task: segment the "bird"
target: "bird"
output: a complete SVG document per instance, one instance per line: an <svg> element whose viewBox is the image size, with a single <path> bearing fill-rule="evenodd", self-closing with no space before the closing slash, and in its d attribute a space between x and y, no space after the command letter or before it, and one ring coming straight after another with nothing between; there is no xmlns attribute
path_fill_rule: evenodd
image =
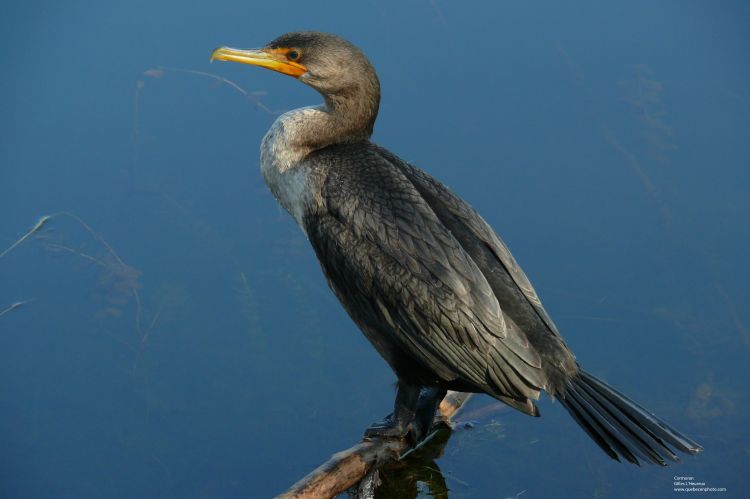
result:
<svg viewBox="0 0 750 499"><path fill-rule="evenodd" d="M676 451L696 455L702 447L614 388L582 368L542 304L538 294L504 242L474 208L435 178L370 140L380 105L380 83L373 65L359 47L336 35L312 31L285 33L259 49L216 48L210 60L231 61L266 68L292 77L320 93L323 104L288 111L277 118L260 144L260 172L273 195L308 237L329 286L350 317L395 373L397 380L393 412L365 429L366 439L412 438L416 443L425 438L434 420L438 405L449 390L487 394L527 415L540 416L536 403L542 391L558 401L603 451L613 459L667 465L667 461L680 462Z"/></svg>

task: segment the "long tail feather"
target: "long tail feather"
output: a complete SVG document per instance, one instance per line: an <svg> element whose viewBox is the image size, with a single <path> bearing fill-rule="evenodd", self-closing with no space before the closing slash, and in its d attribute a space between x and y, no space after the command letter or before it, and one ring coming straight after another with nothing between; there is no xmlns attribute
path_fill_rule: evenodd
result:
<svg viewBox="0 0 750 499"><path fill-rule="evenodd" d="M690 454L695 454L703 450L700 445L671 427L650 412L604 382L580 369L578 375L567 382L565 393L558 399L576 421L602 449L612 458L619 461L620 456L632 463L640 465L641 461L667 466L666 459L679 463L679 459L672 448Z"/></svg>

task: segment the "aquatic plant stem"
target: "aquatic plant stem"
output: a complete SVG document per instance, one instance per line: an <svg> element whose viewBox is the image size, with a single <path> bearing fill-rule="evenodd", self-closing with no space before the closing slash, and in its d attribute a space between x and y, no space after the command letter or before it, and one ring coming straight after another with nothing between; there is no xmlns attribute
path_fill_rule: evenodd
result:
<svg viewBox="0 0 750 499"><path fill-rule="evenodd" d="M26 301L21 301L15 302L11 304L5 308L1 310L0 311L0 317L10 312L19 308L27 303L31 300L24 300Z"/></svg>
<svg viewBox="0 0 750 499"><path fill-rule="evenodd" d="M18 246L41 229L44 225L52 216L46 215L41 217L37 223L30 230L14 243L4 251L0 254L0 258L4 257L5 255L9 253Z"/></svg>

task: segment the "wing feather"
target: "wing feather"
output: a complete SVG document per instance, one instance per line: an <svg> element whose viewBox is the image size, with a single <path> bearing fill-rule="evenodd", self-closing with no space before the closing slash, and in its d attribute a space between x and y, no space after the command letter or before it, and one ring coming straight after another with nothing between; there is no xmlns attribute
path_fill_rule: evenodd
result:
<svg viewBox="0 0 750 499"><path fill-rule="evenodd" d="M384 325L409 354L427 365L446 380L462 379L494 395L522 399L517 405L524 406L526 398L537 398L546 381L541 365L541 358L522 331L513 323L507 321L490 285L471 257L435 214L414 186L400 170L376 152L359 150L353 163L352 155L334 154L316 158L325 163L325 178L321 190L322 206L305 216L305 228L332 287L355 320L382 332Z"/></svg>
<svg viewBox="0 0 750 499"><path fill-rule="evenodd" d="M439 199L441 206L449 211L451 216L458 220L461 225L471 231L472 235L486 245L494 255L539 317L554 335L560 336L558 329L545 309L538 295L528 278L515 259L505 243L476 211L444 185L423 171L402 160L383 148L378 148L379 153L398 166L417 188L420 193L435 199Z"/></svg>

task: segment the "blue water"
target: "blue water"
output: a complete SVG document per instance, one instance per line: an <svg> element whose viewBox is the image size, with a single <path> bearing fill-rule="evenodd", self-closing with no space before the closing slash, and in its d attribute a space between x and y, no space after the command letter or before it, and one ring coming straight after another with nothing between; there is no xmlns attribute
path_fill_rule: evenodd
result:
<svg viewBox="0 0 750 499"><path fill-rule="evenodd" d="M0 318L0 496L12 498L265 497L279 493L332 454L357 442L366 426L391 410L394 376L353 325L328 290L307 241L265 188L258 169L258 145L277 111L318 103L318 95L289 77L237 64L208 64L209 53L217 45L256 47L289 30L312 29L336 32L361 46L379 71L384 95L374 140L439 177L478 209L511 246L581 363L705 445L705 453L670 469L640 468L609 461L556 403L541 402L541 420L493 407L491 398L476 396L464 412L474 428L455 431L438 459L412 463L391 490L429 495L430 481L444 481L451 497L683 497L671 489L676 474L728 489L711 497L748 497L750 463L749 398L750 316L748 215L750 211L750 10L745 2L621 2L463 3L442 1L374 2L125 2L16 2L0 12L0 252L19 239L45 214L53 218L0 260L0 311L22 301ZM248 95L223 82L195 71L230 79Z"/></svg>

